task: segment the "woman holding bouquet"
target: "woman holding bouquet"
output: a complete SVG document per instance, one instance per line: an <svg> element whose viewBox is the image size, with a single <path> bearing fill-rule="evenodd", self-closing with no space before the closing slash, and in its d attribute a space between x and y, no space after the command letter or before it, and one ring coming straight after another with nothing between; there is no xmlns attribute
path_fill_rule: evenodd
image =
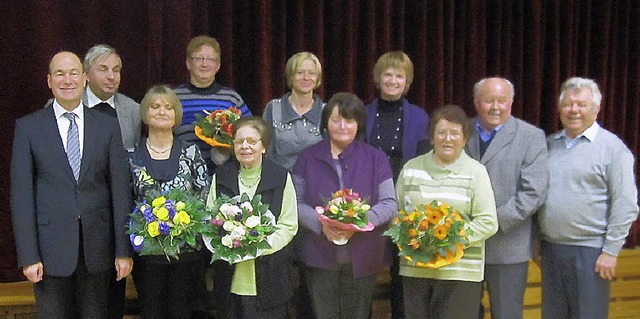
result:
<svg viewBox="0 0 640 319"><path fill-rule="evenodd" d="M295 190L289 171L263 156L271 142L271 131L267 123L261 118L252 116L239 119L235 124L233 143L235 158L216 169L207 201L207 207L211 208L217 198L223 194L232 197L245 193L251 198L259 194L263 203L268 205L276 220L275 231L270 237L271 248L257 258L239 262L231 266L225 261L214 261L214 283L217 311L224 318L287 318L287 303L292 294L289 279L290 256L288 246L298 229L298 215Z"/></svg>
<svg viewBox="0 0 640 319"><path fill-rule="evenodd" d="M470 135L470 125L465 113L459 106L450 105L439 108L433 112L429 128L433 150L410 161L403 167L396 185L400 210L411 210L431 203L435 200L448 204L467 220L465 227L468 244L464 249L462 258L457 262L434 269L415 265L401 257L400 272L403 279L404 304L406 318L477 318L479 310L484 269L484 241L498 231L498 225L494 197L488 174L484 166L467 155L462 149Z"/></svg>
<svg viewBox="0 0 640 319"><path fill-rule="evenodd" d="M395 214L397 206L395 198L392 174L386 154L363 141L366 129L366 114L363 102L355 95L348 93L337 93L328 102L322 112L321 129L324 139L301 152L293 168L294 181L298 195L299 218L303 226L302 259L307 267L304 273L315 314L319 318L369 318L376 274L390 264L391 258L385 238L381 236L389 219ZM323 206L336 190L350 189L357 193L370 204L371 208L367 213L368 221L376 227L372 232L356 232L321 222L314 207ZM339 246L333 242L347 239L347 243Z"/></svg>
<svg viewBox="0 0 640 319"><path fill-rule="evenodd" d="M173 136L173 128L181 123L182 109L180 101L176 95L168 86L158 85L153 87L147 92L140 105L141 120L148 126L148 137L143 139L132 155L130 163L135 199L140 202L145 199L150 192L159 191L167 191L178 188L194 194L204 201L209 187L207 168L197 145L190 145ZM204 284L204 272L203 253L196 251L181 253L178 260L168 258L164 255L135 256L135 267L132 274L138 294L142 318L191 318L195 299L191 294L194 288Z"/></svg>

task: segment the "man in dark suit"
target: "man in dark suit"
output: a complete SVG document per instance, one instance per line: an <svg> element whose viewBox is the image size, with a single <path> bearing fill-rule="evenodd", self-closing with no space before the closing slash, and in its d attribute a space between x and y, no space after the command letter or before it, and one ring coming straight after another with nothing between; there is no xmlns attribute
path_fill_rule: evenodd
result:
<svg viewBox="0 0 640 319"><path fill-rule="evenodd" d="M126 232L127 215L132 206L128 169L117 120L103 113L82 106L81 98L85 83L85 77L79 58L71 52L61 52L52 57L47 78L48 85L55 97L52 105L21 118L16 122L11 169L11 202L14 231L19 265L28 279L33 283L39 317L54 318L107 318L107 295L111 274L110 270L115 267L118 281L125 278L132 269L131 249Z"/></svg>
<svg viewBox="0 0 640 319"><path fill-rule="evenodd" d="M523 304L527 278L528 262L532 254L532 216L543 203L546 197L549 176L545 135L542 130L510 115L514 92L513 84L505 78L487 78L477 82L474 87L474 104L478 115L474 123L475 129L466 146L466 153L486 166L495 196L499 229L497 233L486 241L485 279L489 293L491 315L493 319L505 318L514 319L523 317Z"/></svg>

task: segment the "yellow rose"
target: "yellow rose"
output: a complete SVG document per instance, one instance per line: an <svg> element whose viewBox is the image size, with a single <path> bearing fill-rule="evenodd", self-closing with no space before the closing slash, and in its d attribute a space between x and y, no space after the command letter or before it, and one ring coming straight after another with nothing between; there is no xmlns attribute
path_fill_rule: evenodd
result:
<svg viewBox="0 0 640 319"><path fill-rule="evenodd" d="M155 198L152 202L152 206L155 207L159 207L164 205L166 201L166 198L163 196L162 196Z"/></svg>
<svg viewBox="0 0 640 319"><path fill-rule="evenodd" d="M175 210L177 211L181 211L185 209L186 205L184 202L180 201L178 201L175 205Z"/></svg>
<svg viewBox="0 0 640 319"><path fill-rule="evenodd" d="M169 219L169 211L164 207L157 207L153 209L153 211L154 215L160 220L165 221Z"/></svg>
<svg viewBox="0 0 640 319"><path fill-rule="evenodd" d="M180 211L176 214L175 215L173 219L173 223L176 224L182 223L183 224L189 224L191 220L191 219L187 212L183 210L181 211Z"/></svg>
<svg viewBox="0 0 640 319"><path fill-rule="evenodd" d="M151 237L155 237L159 235L160 233L158 229L159 223L156 221L155 221L148 224L147 229L148 232Z"/></svg>

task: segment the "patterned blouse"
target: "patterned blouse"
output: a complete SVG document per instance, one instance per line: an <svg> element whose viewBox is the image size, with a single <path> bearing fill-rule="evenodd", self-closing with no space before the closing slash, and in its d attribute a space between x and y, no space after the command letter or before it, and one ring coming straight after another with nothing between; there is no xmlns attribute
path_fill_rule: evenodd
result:
<svg viewBox="0 0 640 319"><path fill-rule="evenodd" d="M147 141L143 139L132 155L130 162L134 195L134 200L142 200L149 191L155 190L166 191L176 188L180 188L187 191L191 191L198 196L204 201L206 199L210 186L205 162L197 145L193 144L189 145L185 142L175 138L169 159L165 160L155 160L151 158L145 146Z"/></svg>

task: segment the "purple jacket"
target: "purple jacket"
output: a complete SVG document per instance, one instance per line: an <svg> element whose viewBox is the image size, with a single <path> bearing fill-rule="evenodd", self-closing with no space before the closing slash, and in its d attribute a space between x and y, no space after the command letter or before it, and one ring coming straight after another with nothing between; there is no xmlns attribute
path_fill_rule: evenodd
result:
<svg viewBox="0 0 640 319"><path fill-rule="evenodd" d="M393 178L388 160L384 153L362 141L356 140L349 145L339 156L342 172L343 185L339 185L339 180L331 153L328 137L301 152L293 168L293 175L303 180L305 189L299 191L305 194L305 198L298 198L299 205L307 205L311 207L326 205L326 200L331 198L331 194L341 188L350 188L359 193L363 199L367 199L373 208L378 201L378 188L381 183ZM358 278L374 274L390 264L391 254L382 233L386 230L386 221L371 221L375 224L380 224L373 231L353 234L347 245L351 253L354 277ZM302 239L302 259L308 266L324 269L336 269L338 265L336 261L336 245L326 239L323 234L319 234L315 231L306 231ZM315 212L299 208L299 214L316 214ZM300 216L301 219L312 220L314 216Z"/></svg>
<svg viewBox="0 0 640 319"><path fill-rule="evenodd" d="M429 118L426 112L421 108L415 105L411 104L404 97L402 98L403 118L403 138L402 145L403 157L402 161L405 163L416 156L426 152L429 148L429 138L427 132L427 128L429 124ZM367 141L370 141L378 105L378 99L374 99L370 104L366 105L367 119ZM424 149L418 149L420 147Z"/></svg>

